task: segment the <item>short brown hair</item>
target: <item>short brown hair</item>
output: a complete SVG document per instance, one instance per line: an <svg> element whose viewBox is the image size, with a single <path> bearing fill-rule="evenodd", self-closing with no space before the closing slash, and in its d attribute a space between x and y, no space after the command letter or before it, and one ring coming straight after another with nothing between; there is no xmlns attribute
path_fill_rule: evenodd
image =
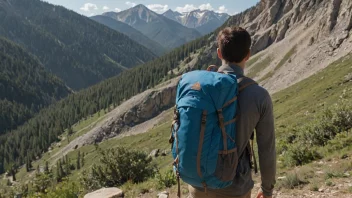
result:
<svg viewBox="0 0 352 198"><path fill-rule="evenodd" d="M251 43L251 37L248 32L244 29L240 27L228 27L219 32L217 39L218 45L218 46L221 52L223 59L228 62L233 63L231 62L239 63L243 61L246 57L250 51Z"/></svg>

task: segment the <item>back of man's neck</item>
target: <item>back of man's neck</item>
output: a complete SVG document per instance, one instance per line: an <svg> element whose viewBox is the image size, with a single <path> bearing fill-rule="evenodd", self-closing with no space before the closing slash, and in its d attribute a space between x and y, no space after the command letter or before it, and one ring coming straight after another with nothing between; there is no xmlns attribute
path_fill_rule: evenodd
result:
<svg viewBox="0 0 352 198"><path fill-rule="evenodd" d="M230 65L239 67L244 70L245 66L245 63L233 63L235 62L231 63L230 63L223 61L223 65Z"/></svg>

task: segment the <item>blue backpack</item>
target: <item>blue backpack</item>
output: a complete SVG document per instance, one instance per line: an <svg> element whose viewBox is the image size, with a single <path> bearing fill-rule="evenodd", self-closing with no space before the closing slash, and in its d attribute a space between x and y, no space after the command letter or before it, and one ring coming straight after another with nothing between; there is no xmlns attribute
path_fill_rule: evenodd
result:
<svg viewBox="0 0 352 198"><path fill-rule="evenodd" d="M244 87L239 88L239 81L243 79L237 79L235 75L206 71L193 71L183 75L177 87L176 104L174 111L174 119L171 130L170 142L172 145L172 153L174 160L174 167L179 182L179 177L186 183L195 187L214 189L218 189L225 188L231 185L236 173L238 161L238 155L236 143L236 124L238 109L237 101L240 89L244 88L254 83L252 82ZM178 197L180 197L180 184L179 186Z"/></svg>

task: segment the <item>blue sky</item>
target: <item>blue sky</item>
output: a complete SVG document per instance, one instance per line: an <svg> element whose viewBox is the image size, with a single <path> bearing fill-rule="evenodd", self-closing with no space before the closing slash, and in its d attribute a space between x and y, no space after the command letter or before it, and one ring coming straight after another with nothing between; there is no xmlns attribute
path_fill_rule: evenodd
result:
<svg viewBox="0 0 352 198"><path fill-rule="evenodd" d="M63 6L84 15L89 16L100 14L104 12L111 11L118 11L127 9L135 5L139 4L143 4L156 12L161 13L169 9L180 11L188 11L200 8L201 9L208 9L220 12L225 12L233 15L246 9L256 4L260 0L209 0L207 1L197 0L137 0L44 0L50 3Z"/></svg>

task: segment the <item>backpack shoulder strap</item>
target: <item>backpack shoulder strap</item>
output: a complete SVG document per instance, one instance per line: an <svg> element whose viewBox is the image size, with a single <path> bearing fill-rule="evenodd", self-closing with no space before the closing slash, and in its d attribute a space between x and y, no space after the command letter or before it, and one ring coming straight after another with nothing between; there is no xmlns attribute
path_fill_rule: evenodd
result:
<svg viewBox="0 0 352 198"><path fill-rule="evenodd" d="M252 85L258 85L258 83L252 79L244 76L240 78L238 78L239 90L240 93L242 91L246 88ZM210 65L207 69L207 71L217 72L225 74L229 74L233 73L233 72L225 70L223 71L221 70L220 72L220 67L219 67L215 65Z"/></svg>
<svg viewBox="0 0 352 198"><path fill-rule="evenodd" d="M239 88L239 92L243 91L246 88L252 85L258 85L258 83L252 79L244 76L244 77L239 78L238 80Z"/></svg>

